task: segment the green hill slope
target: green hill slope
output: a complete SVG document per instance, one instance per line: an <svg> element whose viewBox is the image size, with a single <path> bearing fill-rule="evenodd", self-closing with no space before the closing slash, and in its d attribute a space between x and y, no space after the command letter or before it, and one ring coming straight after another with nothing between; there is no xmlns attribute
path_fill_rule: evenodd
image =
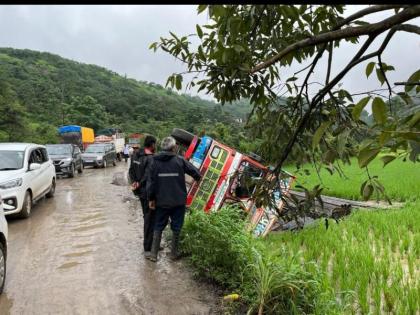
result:
<svg viewBox="0 0 420 315"><path fill-rule="evenodd" d="M243 111L238 110L237 106L221 107L216 103L187 95L180 95L157 84L142 82L127 78L101 67L72 61L50 53L8 48L0 48L0 141L31 141L44 143L57 141L56 127L63 124L80 124L97 130L105 127L114 126L122 128L126 132L141 132L152 133L159 137L167 135L173 127L183 128L196 133L205 132L209 133L224 126L228 130L222 130L230 136L240 132L242 125L234 120L243 117ZM224 141L231 142L234 137L228 138Z"/></svg>

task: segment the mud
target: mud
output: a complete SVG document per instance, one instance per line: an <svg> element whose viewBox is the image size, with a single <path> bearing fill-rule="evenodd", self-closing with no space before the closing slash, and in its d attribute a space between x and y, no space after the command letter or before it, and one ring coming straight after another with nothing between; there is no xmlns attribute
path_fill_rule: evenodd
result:
<svg viewBox="0 0 420 315"><path fill-rule="evenodd" d="M201 314L220 314L219 303L220 299L210 287L194 280L190 271L183 261L173 262L169 260L167 247L160 254L160 261L155 264L144 259L142 245L142 217L139 203L133 196L128 186L111 185L112 180L126 174L127 163L121 162L106 169L85 169L84 173L72 179L64 178L58 180L55 198L42 200L34 207L31 217L25 220L9 219L9 250L7 262L7 274L5 290L0 297L0 314Z"/></svg>

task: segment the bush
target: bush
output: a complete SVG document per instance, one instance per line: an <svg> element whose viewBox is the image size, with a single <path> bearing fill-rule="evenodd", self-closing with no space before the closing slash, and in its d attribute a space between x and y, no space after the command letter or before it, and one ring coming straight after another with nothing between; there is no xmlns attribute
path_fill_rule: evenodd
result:
<svg viewBox="0 0 420 315"><path fill-rule="evenodd" d="M249 310L249 314L309 314L314 313L323 314L336 312L338 307L332 295L332 290L321 286L321 272L313 265L301 264L298 259L286 252L274 255L269 253L263 241L254 238L245 228L246 223L243 211L232 206L227 206L216 212L208 214L201 212L193 212L187 216L182 235L181 246L184 253L189 255L189 259L199 275L216 282L229 292L236 292L241 296L242 302L246 304Z"/></svg>

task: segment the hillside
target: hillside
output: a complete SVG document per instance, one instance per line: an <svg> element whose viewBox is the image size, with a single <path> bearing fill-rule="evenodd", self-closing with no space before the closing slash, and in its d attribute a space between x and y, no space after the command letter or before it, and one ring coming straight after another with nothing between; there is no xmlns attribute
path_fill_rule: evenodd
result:
<svg viewBox="0 0 420 315"><path fill-rule="evenodd" d="M126 132L141 132L152 133L159 137L167 135L174 126L198 133L204 132L224 137L223 141L240 144L229 135L240 133L242 125L234 120L246 117L249 106L242 108L242 103L223 107L213 102L186 95L180 95L157 84L139 81L121 76L102 67L75 62L50 53L0 47L0 141L31 141L44 143L57 141L56 127L63 124L78 124L98 129L111 126L118 126Z"/></svg>

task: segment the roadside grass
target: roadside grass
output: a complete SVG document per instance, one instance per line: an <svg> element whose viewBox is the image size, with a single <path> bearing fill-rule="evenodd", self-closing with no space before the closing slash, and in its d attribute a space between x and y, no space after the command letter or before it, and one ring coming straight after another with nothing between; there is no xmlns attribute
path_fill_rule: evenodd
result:
<svg viewBox="0 0 420 315"><path fill-rule="evenodd" d="M401 201L416 200L420 199L420 164L408 161L396 160L385 166L385 169L381 160L377 158L369 164L369 172L371 176L377 175L380 182L384 185L386 193L392 201ZM346 177L342 177L336 172L332 175L324 168L320 169L320 174L324 189L322 194L332 196L356 200L361 200L360 188L362 183L368 178L364 169L360 169L356 159L351 159L351 165L344 165L342 168ZM288 171L297 176L297 183L309 188L311 188L320 182L316 171L312 165L308 164L301 168L310 170L310 175L305 175L304 172L297 172L295 167L291 166L284 168ZM375 198L374 194L371 198Z"/></svg>

